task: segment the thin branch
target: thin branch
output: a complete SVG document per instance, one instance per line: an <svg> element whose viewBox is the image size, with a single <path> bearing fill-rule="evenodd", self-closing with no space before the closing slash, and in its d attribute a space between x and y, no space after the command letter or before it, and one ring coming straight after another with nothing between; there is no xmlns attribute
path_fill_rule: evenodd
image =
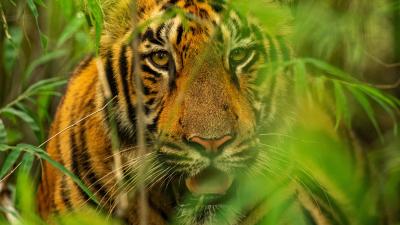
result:
<svg viewBox="0 0 400 225"><path fill-rule="evenodd" d="M138 39L134 31L133 42L133 50L136 55L134 54L132 66L133 66L133 73L136 91L137 104L136 113L137 120L136 121L136 129L138 152L138 157L143 157L146 153L145 125L144 101L142 82L140 75L142 71L141 72L140 61L138 52L139 46ZM148 164L145 159L143 166L139 167L138 174L138 183L139 197L138 201L139 205L139 225L148 225L148 211L147 194L145 186L145 175ZM137 7L134 3L133 16L134 24L138 24L137 17Z"/></svg>
<svg viewBox="0 0 400 225"><path fill-rule="evenodd" d="M2 19L3 25L4 30L6 38L9 39L11 39L12 38L10 34L8 29L8 25L6 17L4 13L3 7L1 3L0 4L0 11Z"/></svg>
<svg viewBox="0 0 400 225"><path fill-rule="evenodd" d="M400 62L394 63L387 63L375 56L370 53L366 50L364 50L365 54L372 60L377 63L387 68L393 68L400 67Z"/></svg>
<svg viewBox="0 0 400 225"><path fill-rule="evenodd" d="M116 185L119 187L123 186L123 181L124 177L122 169L122 162L120 148L120 142L117 131L117 123L115 120L115 115L113 112L113 105L111 104L106 108L108 116L110 114L110 124L111 133L110 131L111 137L111 141L114 167L115 171L114 170L116 181ZM101 58L97 58L96 63L97 68L99 76L105 95L106 99L112 99L111 90L109 84L106 80L107 80L103 63ZM116 215L121 218L125 218L128 210L129 204L128 193L124 192L119 192L116 201L117 203L116 210L117 208Z"/></svg>
<svg viewBox="0 0 400 225"><path fill-rule="evenodd" d="M371 86L381 89L394 89L400 87L400 79L398 79L395 83L391 84L370 84Z"/></svg>

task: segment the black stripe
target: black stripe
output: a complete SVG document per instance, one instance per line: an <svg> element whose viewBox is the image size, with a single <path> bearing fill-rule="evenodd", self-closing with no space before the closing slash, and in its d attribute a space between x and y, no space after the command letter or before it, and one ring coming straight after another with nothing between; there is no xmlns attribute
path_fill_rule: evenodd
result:
<svg viewBox="0 0 400 225"><path fill-rule="evenodd" d="M155 83L157 83L157 81L154 77L148 76L144 77L144 79L148 81L149 81L154 84Z"/></svg>
<svg viewBox="0 0 400 225"><path fill-rule="evenodd" d="M212 3L214 2L210 3L210 5L215 12L219 13L225 9L223 7L222 4L216 3Z"/></svg>
<svg viewBox="0 0 400 225"><path fill-rule="evenodd" d="M144 64L141 66L143 72L146 72L152 75L153 75L158 78L159 76L160 78L161 74L153 70L148 66Z"/></svg>
<svg viewBox="0 0 400 225"><path fill-rule="evenodd" d="M160 111L158 112L156 117L153 120L151 124L147 125L147 129L151 132L155 132L157 131L157 127L160 117L162 110L158 110Z"/></svg>
<svg viewBox="0 0 400 225"><path fill-rule="evenodd" d="M150 42L157 45L163 46L163 42L160 42L160 40L157 40L154 35L154 31L150 28L148 28L144 34L143 33L141 40L142 38L142 41L148 40Z"/></svg>
<svg viewBox="0 0 400 225"><path fill-rule="evenodd" d="M162 6L162 10L165 10L170 8L174 6L178 1L179 0L169 0L167 3Z"/></svg>
<svg viewBox="0 0 400 225"><path fill-rule="evenodd" d="M156 37L157 41L158 41L163 44L165 44L165 43L161 35L162 30L165 28L165 23L162 23L157 29L156 33Z"/></svg>
<svg viewBox="0 0 400 225"><path fill-rule="evenodd" d="M117 96L118 92L117 87L117 83L115 79L113 70L112 61L112 53L110 50L107 54L106 59L106 67L105 69L108 83L111 91L112 97Z"/></svg>
<svg viewBox="0 0 400 225"><path fill-rule="evenodd" d="M157 212L157 214L161 216L165 222L169 222L167 221L169 220L168 213L164 212L161 206L157 205L158 204L156 203L160 201L153 201L154 200L150 197L148 200L148 204L153 210Z"/></svg>
<svg viewBox="0 0 400 225"><path fill-rule="evenodd" d="M67 180L65 175L63 175L61 179L61 197L63 202L67 209L72 209L72 204L70 198L70 189L68 185Z"/></svg>
<svg viewBox="0 0 400 225"><path fill-rule="evenodd" d="M181 43L184 29L183 26L184 25L179 25L179 27L177 29L177 35L176 44L179 45Z"/></svg>
<svg viewBox="0 0 400 225"><path fill-rule="evenodd" d="M130 96L128 84L128 82L134 82L132 81L127 80L129 76L128 75L128 65L126 53L127 51L127 46L123 44L120 54L119 63L121 78L123 86L123 91L125 99L128 109L128 115L132 125L136 125L136 114L135 109L131 101Z"/></svg>
<svg viewBox="0 0 400 225"><path fill-rule="evenodd" d="M156 98L154 97L149 99L146 101L147 106L148 105L153 105L155 101Z"/></svg>
<svg viewBox="0 0 400 225"><path fill-rule="evenodd" d="M75 135L74 130L71 131L70 139L72 156L72 171L83 183L84 181L81 176L81 167L79 161L81 161L80 156L80 151L78 148ZM97 205L96 204L80 187L76 185L79 191L81 196L83 197L84 201L89 203L90 205L95 207Z"/></svg>
<svg viewBox="0 0 400 225"><path fill-rule="evenodd" d="M168 70L169 68L169 86L170 90L172 90L176 89L176 82L175 84L176 76L176 68L175 63L172 56L170 56Z"/></svg>
<svg viewBox="0 0 400 225"><path fill-rule="evenodd" d="M143 81L142 83L142 87L143 91L142 89L144 95L149 95L151 92L149 87L143 84Z"/></svg>
<svg viewBox="0 0 400 225"><path fill-rule="evenodd" d="M85 127L86 123L86 121L79 126L79 138L81 145L81 155L80 153L81 159L81 163L79 164L83 167L81 167L87 174L85 178L87 179L87 186L91 186L93 191L98 192L96 196L100 197L100 203L103 199L107 200L106 204L109 202L112 206L114 202L114 200L108 195L108 191L106 188L94 172L90 155L88 152L89 150L87 146L87 140L85 130L90 128ZM89 101L89 102L87 106L88 111L91 112L94 110L94 105L93 101ZM113 154L110 151L109 155ZM101 163L105 163L103 164L106 165L105 161ZM104 149L108 149L106 146Z"/></svg>
<svg viewBox="0 0 400 225"><path fill-rule="evenodd" d="M232 82L233 82L237 89L238 88L239 90L240 86L240 85L237 73L236 74L237 68L237 66L232 64L231 62L230 66L230 70L232 74L231 77Z"/></svg>

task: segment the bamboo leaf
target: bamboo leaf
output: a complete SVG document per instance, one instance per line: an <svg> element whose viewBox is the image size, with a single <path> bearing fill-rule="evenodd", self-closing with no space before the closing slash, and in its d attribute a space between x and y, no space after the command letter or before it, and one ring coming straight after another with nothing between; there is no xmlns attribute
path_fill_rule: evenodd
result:
<svg viewBox="0 0 400 225"><path fill-rule="evenodd" d="M43 0L34 0L34 2L38 5L45 7L45 2L44 4Z"/></svg>
<svg viewBox="0 0 400 225"><path fill-rule="evenodd" d="M33 94L38 92L41 91L46 91L54 89L66 84L68 82L64 79L62 79L55 77L57 78L52 78L39 81L29 87L25 92L29 94Z"/></svg>
<svg viewBox="0 0 400 225"><path fill-rule="evenodd" d="M34 155L29 153L25 153L23 156L19 170L19 171L24 173L28 175L32 167L34 160Z"/></svg>
<svg viewBox="0 0 400 225"><path fill-rule="evenodd" d="M73 34L77 32L85 23L86 21L82 12L80 12L76 14L76 15L68 24L62 33L60 37L57 42L57 47L59 47L65 43L69 38L73 36Z"/></svg>
<svg viewBox="0 0 400 225"><path fill-rule="evenodd" d="M46 54L45 54L34 61L30 64L25 73L23 76L23 78L24 80L30 77L35 69L39 66L44 64L50 61L61 57L65 55L66 55L67 51L65 50L55 50L57 51L50 52Z"/></svg>
<svg viewBox="0 0 400 225"><path fill-rule="evenodd" d="M346 81L351 81L357 83L359 83L356 79L342 70L323 61L311 58L304 58L303 61L310 64L315 66L316 68L320 69L325 72L338 78L342 79Z"/></svg>
<svg viewBox="0 0 400 225"><path fill-rule="evenodd" d="M397 135L398 129L397 118L396 118L394 110L398 108L396 106L394 103L395 108L393 110L393 105L389 105L385 102L380 99L380 98L375 95L371 95L371 93L369 96L379 104L386 113L388 113L389 116L393 122L393 132L396 137ZM389 101L391 101L390 98Z"/></svg>
<svg viewBox="0 0 400 225"><path fill-rule="evenodd" d="M3 64L7 75L10 75L14 66L20 51L23 34L22 35L22 30L18 27L10 27L10 32L12 39L7 39L5 40L3 48L4 48L3 53L4 54L3 59Z"/></svg>
<svg viewBox="0 0 400 225"><path fill-rule="evenodd" d="M16 146L18 147L17 148L23 149L25 151L30 152L35 154L40 158L45 160L49 163L54 167L63 173L68 176L86 193L92 200L98 204L98 202L96 198L92 192L88 189L78 177L66 168L61 164L54 160L43 150L35 146L24 144L20 144Z"/></svg>
<svg viewBox="0 0 400 225"><path fill-rule="evenodd" d="M31 12L34 17L36 26L39 32L41 43L43 48L46 48L47 44L47 36L42 33L39 24L39 13L34 0L27 0L28 8L29 8Z"/></svg>
<svg viewBox="0 0 400 225"><path fill-rule="evenodd" d="M23 111L15 109L16 108L7 108L3 110L3 112L8 113L21 119L29 125L32 130L32 131L36 132L40 132L40 129L38 125L34 119L27 113Z"/></svg>
<svg viewBox="0 0 400 225"><path fill-rule="evenodd" d="M13 167L15 163L18 159L21 153L21 151L17 149L14 149L10 151L5 160L1 168L0 173L0 180L2 180L12 168Z"/></svg>
<svg viewBox="0 0 400 225"><path fill-rule="evenodd" d="M349 126L350 124L350 113L348 109L347 99L341 84L338 82L334 82L334 93L335 97L336 115L336 126L335 124L336 129L339 127L341 119L342 120L343 119L346 125Z"/></svg>
<svg viewBox="0 0 400 225"><path fill-rule="evenodd" d="M387 96L382 93L381 91L375 88L366 85L363 85L359 86L359 88L371 97L375 97L374 98L377 102L381 102L388 105L393 108L396 108L396 102L391 99Z"/></svg>
<svg viewBox="0 0 400 225"><path fill-rule="evenodd" d="M98 52L99 48L99 47L102 30L103 20L103 14L100 3L98 0L88 0L87 3L88 3L88 7L89 15L91 20L95 25L95 30L96 48Z"/></svg>
<svg viewBox="0 0 400 225"><path fill-rule="evenodd" d="M308 82L306 74L306 68L304 62L300 60L298 60L296 64L295 62L294 69L295 85L296 95L299 96L304 96L307 91Z"/></svg>
<svg viewBox="0 0 400 225"><path fill-rule="evenodd" d="M315 92L317 96L318 101L321 102L324 100L325 96L326 88L325 83L326 85L326 80L322 75L321 77L317 77L313 79L313 83L315 88Z"/></svg>
<svg viewBox="0 0 400 225"><path fill-rule="evenodd" d="M31 118L32 121L33 119L33 124L32 122L29 124L36 137L39 142L43 140L45 135L43 129L41 129L41 125L36 113L35 113L23 104L19 103L17 103L16 106L18 110L24 113ZM37 126L37 130L36 128Z"/></svg>
<svg viewBox="0 0 400 225"><path fill-rule="evenodd" d="M7 133L3 122L0 118L0 144L8 142L7 141Z"/></svg>
<svg viewBox="0 0 400 225"><path fill-rule="evenodd" d="M379 126L375 116L375 113L369 101L363 92L361 92L356 89L352 88L348 88L348 89L352 94L363 109L367 115L372 124L377 132L381 139L382 141L382 137L383 137Z"/></svg>
<svg viewBox="0 0 400 225"><path fill-rule="evenodd" d="M0 152L2 152L10 150L12 148L10 146L3 144L0 143Z"/></svg>

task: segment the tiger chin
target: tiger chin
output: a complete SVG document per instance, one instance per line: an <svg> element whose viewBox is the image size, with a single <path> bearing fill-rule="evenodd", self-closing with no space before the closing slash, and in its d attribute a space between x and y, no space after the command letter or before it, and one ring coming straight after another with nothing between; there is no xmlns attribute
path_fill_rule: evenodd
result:
<svg viewBox="0 0 400 225"><path fill-rule="evenodd" d="M154 0L138 0L134 6L131 1L125 0L107 5L114 8L105 14L106 21L100 49L101 67L98 59L89 58L81 63L70 80L65 95L58 108L50 133L51 138L47 146L48 154L75 174L95 194L100 206L69 178L44 162L42 179L39 189L39 210L42 216L77 210L85 206L104 209L106 213L115 213L119 194L135 189L137 171L143 164L147 165L143 182L146 186L149 210L149 224L167 224L172 221L182 225L231 225L239 223L251 211L251 207L242 211L232 206L231 201L237 198L237 189L246 185L245 178L261 169L266 152L259 150L258 132L267 129L269 133L286 123L282 105L289 85L286 77L266 73L263 69L267 63L285 59L277 47L283 45L270 37L248 18L232 10L225 1L179 0L158 1ZM121 144L122 167L124 183L123 187L116 186L117 180L113 162L111 113L115 119L115 132ZM147 154L137 158L137 119L144 123ZM130 202L127 218L128 224L139 224L140 216L138 203L135 199ZM142 102L143 117L138 116L138 102ZM136 25L145 25L136 36ZM174 11L183 12L161 19L163 15L170 15ZM112 107L111 112L105 110L108 106Z"/></svg>

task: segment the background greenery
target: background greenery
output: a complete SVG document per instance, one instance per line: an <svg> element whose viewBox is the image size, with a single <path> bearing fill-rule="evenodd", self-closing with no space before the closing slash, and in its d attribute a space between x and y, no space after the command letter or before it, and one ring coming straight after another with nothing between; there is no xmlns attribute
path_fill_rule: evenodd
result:
<svg viewBox="0 0 400 225"><path fill-rule="evenodd" d="M294 201L293 176L309 189L320 187L326 195L333 198L342 224L400 224L400 140L398 134L400 83L400 0L284 0L275 2L263 0L241 1L232 1L233 6L246 14L250 12L272 36L284 36L294 48L296 59L276 64L278 69L289 67L294 70L293 77L298 100L308 106L297 110L302 119L294 121L294 130L284 142L273 146L276 150L269 165L273 171L291 175L283 177L270 176L253 187L264 191L270 205L266 224L309 224ZM74 67L87 55L96 54L105 8L101 9L101 1L95 0L80 1L76 0L1 0L0 5L0 62L0 181L8 184L6 189L12 193L12 202L16 207L15 211L0 204L0 212L10 213L24 224L42 224L34 211L34 196L39 170L39 159L47 160L63 171L68 172L50 159L43 150L50 122L66 82ZM89 212L91 216L68 215L61 219L66 224L109 224L97 214ZM0 224L11 222L0 213ZM241 207L244 202L232 202L233 206ZM345 134L349 139L338 138L337 133ZM26 173L32 174L35 179L26 179ZM333 117L334 122L324 116L328 113ZM265 138L264 144L270 144L269 139ZM304 140L319 140L316 143ZM368 168L360 172L359 167Z"/></svg>

